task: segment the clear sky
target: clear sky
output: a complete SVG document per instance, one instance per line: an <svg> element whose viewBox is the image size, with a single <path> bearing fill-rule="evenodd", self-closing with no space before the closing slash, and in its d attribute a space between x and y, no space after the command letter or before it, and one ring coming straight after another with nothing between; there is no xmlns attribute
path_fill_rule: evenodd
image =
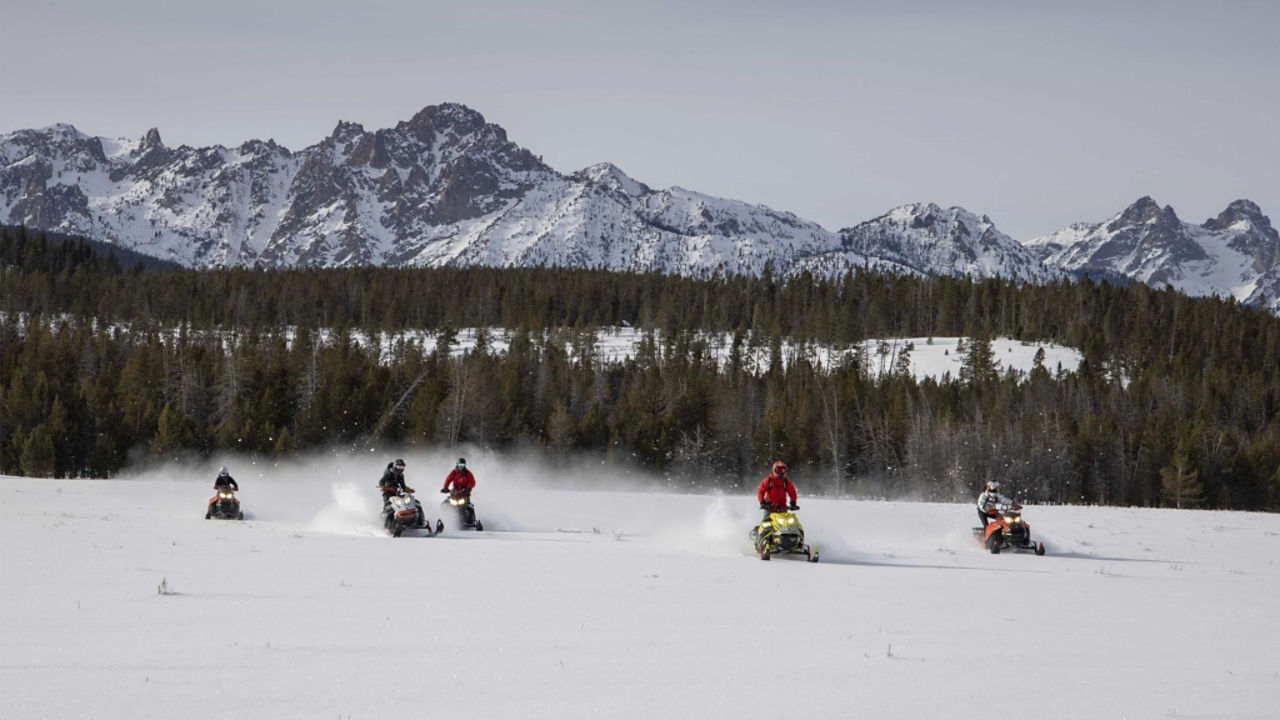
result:
<svg viewBox="0 0 1280 720"><path fill-rule="evenodd" d="M1251 198L1280 225L1280 1L1019 2L996 0L917 2L683 0L679 1L351 0L0 0L0 132L67 122L92 135L137 137L155 125L168 145L235 145L259 137L299 150L327 136L340 118L374 129L391 126L430 103L464 102L507 130L509 137L564 173L607 160L654 188L675 185L791 211L833 229L850 226L905 202L930 201L990 215L999 228L1023 241L1076 221L1101 221L1144 194L1174 207L1185 220L1202 221L1238 197Z"/></svg>

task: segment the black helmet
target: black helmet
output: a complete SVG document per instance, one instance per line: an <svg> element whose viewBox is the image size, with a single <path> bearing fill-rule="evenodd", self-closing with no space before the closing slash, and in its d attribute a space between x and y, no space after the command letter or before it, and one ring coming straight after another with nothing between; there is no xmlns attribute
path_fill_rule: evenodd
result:
<svg viewBox="0 0 1280 720"><path fill-rule="evenodd" d="M403 471L405 467L405 463L403 459L396 459L393 464L394 470L399 471Z"/></svg>
<svg viewBox="0 0 1280 720"><path fill-rule="evenodd" d="M461 468L466 468L466 459L461 457L457 459L456 467Z"/></svg>

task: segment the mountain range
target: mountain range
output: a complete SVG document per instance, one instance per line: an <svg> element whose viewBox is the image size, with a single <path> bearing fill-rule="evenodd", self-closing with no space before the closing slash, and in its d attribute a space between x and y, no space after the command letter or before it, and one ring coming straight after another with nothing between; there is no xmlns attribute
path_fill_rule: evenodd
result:
<svg viewBox="0 0 1280 720"><path fill-rule="evenodd" d="M1261 306L1280 313L1280 236L1258 206L1249 200L1236 200L1217 216L1198 225L1181 221L1171 206L1162 207L1149 197L1144 197L1100 224L1079 223L1028 242L1027 246L1045 265L1076 273L1121 277L1158 287L1168 286L1191 296L1217 295L1233 297L1243 304Z"/></svg>
<svg viewBox="0 0 1280 720"><path fill-rule="evenodd" d="M394 127L370 131L355 123L339 122L328 138L296 152L270 141L250 140L237 147L169 148L154 128L135 140L92 137L67 124L0 135L0 222L86 236L190 267L401 266L571 266L691 275L758 274L769 264L776 273L829 275L855 269L923 274L964 275L1041 282L1081 274L1126 278L1198 295L1218 294L1280 312L1280 237L1255 203L1240 199L1201 226L1181 222L1171 209L1144 197L1103 223L1075 225L1023 244L1000 232L988 217L929 203L905 204L879 217L833 232L791 213L675 187L654 190L606 162L565 175L549 167L537 156L509 140L504 130L463 104L430 105Z"/></svg>

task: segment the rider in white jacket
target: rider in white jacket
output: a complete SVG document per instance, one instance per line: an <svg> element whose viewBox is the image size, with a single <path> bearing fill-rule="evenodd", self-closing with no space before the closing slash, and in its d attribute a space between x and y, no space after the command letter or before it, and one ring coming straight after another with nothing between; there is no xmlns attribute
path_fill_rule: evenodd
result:
<svg viewBox="0 0 1280 720"><path fill-rule="evenodd" d="M998 481L988 481L983 492L977 499L977 509L983 528L987 525L990 517L994 514L998 505L1003 504L1013 504L1012 500L998 492L999 486Z"/></svg>

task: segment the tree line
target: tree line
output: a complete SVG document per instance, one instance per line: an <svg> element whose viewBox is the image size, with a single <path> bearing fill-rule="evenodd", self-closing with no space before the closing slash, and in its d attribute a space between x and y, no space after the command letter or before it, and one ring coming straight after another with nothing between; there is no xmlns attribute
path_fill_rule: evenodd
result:
<svg viewBox="0 0 1280 720"><path fill-rule="evenodd" d="M1172 291L1080 281L1034 286L986 280L851 273L829 280L807 276L690 278L549 268L507 269L149 270L108 260L73 241L55 243L22 229L0 230L0 472L41 476L111 476L136 457L226 451L278 456L323 447L480 445L639 463L667 475L674 487L737 487L754 482L774 458L785 458L809 492L947 500L971 497L985 479L1000 479L1029 501L1277 510L1280 502L1280 318L1220 298L1192 299ZM917 381L901 368L884 376L867 371L870 360L851 348L865 337L967 336L960 376ZM1080 369L1064 373L1039 364L1027 376L998 372L988 343L997 336L1070 345L1084 353ZM595 341L598 328L627 325L644 331L636 353L624 361L604 360ZM476 349L458 357L449 351L457 329L505 327L510 349L498 354L483 333ZM728 358L717 359L706 339L712 330L733 338ZM849 348L833 366L816 362L818 347ZM402 330L433 330L438 338L428 345Z"/></svg>

